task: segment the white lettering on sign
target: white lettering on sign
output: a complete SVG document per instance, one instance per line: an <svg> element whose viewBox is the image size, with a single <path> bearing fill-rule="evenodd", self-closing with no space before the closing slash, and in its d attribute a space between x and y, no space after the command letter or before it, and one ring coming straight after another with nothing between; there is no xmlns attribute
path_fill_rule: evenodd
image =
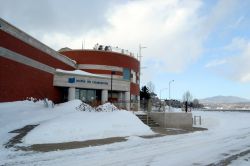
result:
<svg viewBox="0 0 250 166"><path fill-rule="evenodd" d="M104 85L108 85L108 82L104 81L98 81L90 80L80 79L76 79L76 82L81 83L94 84Z"/></svg>

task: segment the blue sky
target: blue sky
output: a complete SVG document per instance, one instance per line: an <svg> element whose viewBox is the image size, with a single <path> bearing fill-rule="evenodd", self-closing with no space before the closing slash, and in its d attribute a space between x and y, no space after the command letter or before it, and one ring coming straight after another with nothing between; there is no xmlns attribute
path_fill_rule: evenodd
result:
<svg viewBox="0 0 250 166"><path fill-rule="evenodd" d="M66 46L75 49L81 48L83 39L85 40L86 48L93 48L94 44L98 43L106 45L118 46L129 50L137 54L139 43L148 48L142 49L142 66L147 67L142 70L142 76L141 83L144 85L151 81L155 86L155 91L158 95L161 91L162 98L168 97L168 81L175 80L171 85L171 98L181 99L184 92L189 90L194 98L202 98L219 95L229 95L242 97L250 99L250 10L250 1L226 0L187 0L133 0L129 1L125 0L109 0L105 1L95 0L90 1L84 0L76 0L71 5L65 0L24 0L20 1L16 0L4 1L1 0L0 13L1 17L56 50Z"/></svg>
<svg viewBox="0 0 250 166"><path fill-rule="evenodd" d="M175 82L171 84L171 94L174 98L181 99L184 92L189 90L195 98L203 98L218 95L238 96L250 99L250 88L249 79L242 81L240 77L235 77L235 75L239 75L241 72L241 68L247 68L242 71L244 74L248 75L250 71L250 67L245 67L250 64L249 61L245 63L234 61L235 65L227 64L227 59L233 57L236 59L241 59L244 48L236 49L229 49L228 46L232 47L237 44L233 42L236 39L243 40L247 43L248 47L244 49L249 49L250 25L249 13L250 2L243 1L235 2L234 5L222 19L213 28L206 37L202 45L203 50L199 57L195 61L180 72L170 72L155 74L152 82L156 84L156 91L159 95L161 89L165 89L161 92L163 97L168 97L168 82L174 78ZM222 1L204 1L201 8L201 11L197 12L198 15L209 15L218 3L224 2ZM248 51L245 56L250 60L250 52ZM149 62L144 62L144 66L150 66L150 59ZM231 70L235 70L238 72L226 73Z"/></svg>

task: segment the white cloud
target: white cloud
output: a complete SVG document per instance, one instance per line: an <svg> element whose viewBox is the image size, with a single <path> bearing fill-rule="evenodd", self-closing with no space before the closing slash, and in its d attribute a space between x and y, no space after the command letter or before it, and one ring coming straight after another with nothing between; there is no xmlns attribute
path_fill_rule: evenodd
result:
<svg viewBox="0 0 250 166"><path fill-rule="evenodd" d="M194 64L202 54L203 50L203 43L216 25L222 21L232 10L236 4L236 0L223 0L213 5L212 9L202 14L200 14L206 6L205 2L201 0L159 0L127 1L119 2L114 0L110 0L101 3L97 0L89 2L76 1L73 5L68 5L67 0L51 2L50 1L40 2L42 7L28 0L28 6L22 3L19 8L13 7L15 2L9 2L7 6L0 11L0 15L10 19L17 20L20 25L23 23L22 27L33 30L26 32L30 33L46 44L57 50L65 46L75 49L81 48L82 40L85 40L86 48L91 48L97 43L118 46L131 51L137 54L139 43L148 47L143 50L143 65L147 65L152 71L175 72L181 72L186 69L189 65ZM34 6L38 8L37 13L34 17L30 12ZM13 15L13 9L19 14ZM155 72L146 72L150 74ZM26 20L21 19L26 17ZM147 77L152 79L152 76Z"/></svg>
<svg viewBox="0 0 250 166"><path fill-rule="evenodd" d="M235 38L237 39L233 39L232 43L230 45L233 50L234 48L235 55L229 58L230 64L229 64L233 71L229 74L231 74L230 76L235 79L240 81L241 82L250 82L250 64L249 66L250 58L250 41L242 38Z"/></svg>
<svg viewBox="0 0 250 166"><path fill-rule="evenodd" d="M234 24L229 27L232 28L238 28L239 25L245 20L245 16L240 16Z"/></svg>
<svg viewBox="0 0 250 166"><path fill-rule="evenodd" d="M81 48L82 39L86 41L86 47L91 48L97 43L118 46L131 51L137 54L139 43L146 45L148 49L143 49L143 63L154 62L153 66L160 66L159 70L170 72L179 72L184 70L189 65L195 62L197 58L201 55L204 36L201 31L201 24L203 20L198 16L198 11L202 5L201 1L194 0L186 1L173 0L165 1L157 0L159 1L144 0L146 1L130 1L120 4L115 4L104 14L107 24L98 28L86 30L76 37L59 31L50 33L50 32L43 33L41 40L45 43L56 49L60 49L62 47Z"/></svg>
<svg viewBox="0 0 250 166"><path fill-rule="evenodd" d="M179 72L183 70L197 59L200 55L202 51L202 42L203 38L197 30L199 28L201 21L198 15L198 11L202 3L199 1L180 1L176 0L166 1L151 1L130 1L125 4L114 6L107 15L109 24L110 26L106 29L101 31L101 33L90 34L87 38L100 43L107 43L113 45L118 45L125 48L130 48L134 52L138 52L138 46L140 42L148 48L143 50L143 62L153 61L161 64L161 70L171 72Z"/></svg>
<svg viewBox="0 0 250 166"><path fill-rule="evenodd" d="M156 1L147 0L143 1L129 1L125 3L113 5L104 15L105 15L108 26L101 27L98 29L90 29L76 38L67 37L65 34L54 34L44 36L43 41L46 43L54 43L55 35L58 39L56 48L67 46L73 48L80 48L82 39L86 41L86 46L92 48L95 43L99 43L121 47L137 53L139 42L148 47L143 50L143 62L147 64L154 62L156 66L161 66L154 69L156 69L165 72L180 72L186 69L190 65L196 62L197 59L201 56L203 49L203 43L216 24L226 16L231 9L235 1L219 1L210 13L203 16L199 16L199 10L204 7L202 1L196 0L185 1L175 0L164 1L160 0Z"/></svg>
<svg viewBox="0 0 250 166"><path fill-rule="evenodd" d="M244 83L250 82L250 64L249 66L250 58L250 40L247 40L243 38L234 38L229 45L225 47L225 51L230 55L223 59L219 60L215 60L214 63L208 63L206 66L213 68L223 76L224 76L230 79Z"/></svg>
<svg viewBox="0 0 250 166"><path fill-rule="evenodd" d="M208 68L214 67L225 64L227 61L224 59L217 59L215 60L214 60L206 64L205 67Z"/></svg>

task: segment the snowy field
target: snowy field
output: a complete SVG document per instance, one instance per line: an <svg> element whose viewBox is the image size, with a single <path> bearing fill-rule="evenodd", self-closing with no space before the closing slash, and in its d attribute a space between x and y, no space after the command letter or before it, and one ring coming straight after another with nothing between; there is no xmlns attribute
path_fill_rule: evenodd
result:
<svg viewBox="0 0 250 166"><path fill-rule="evenodd" d="M70 165L133 165L137 166L154 165L207 165L212 163L216 163L228 157L245 151L250 150L250 113L234 112L209 112L196 111L192 114L202 116L202 126L209 129L206 131L201 131L187 134L167 136L148 139L142 138L138 136L152 134L151 130L139 121L131 112L123 111L108 111L107 107L105 108L107 112L87 112L76 111L75 109L81 102L77 100L70 102L55 106L55 108L44 108L43 102L37 103L30 102L0 103L0 165ZM33 129L23 140L24 141L21 145L25 146L35 143L43 143L93 139L120 136L127 136L128 141L104 145L76 149L47 152L33 152L15 151L15 148L6 149L3 144L17 134L9 133L9 131L20 128L29 124L40 124L37 128ZM230 165L250 165L250 154L235 159Z"/></svg>

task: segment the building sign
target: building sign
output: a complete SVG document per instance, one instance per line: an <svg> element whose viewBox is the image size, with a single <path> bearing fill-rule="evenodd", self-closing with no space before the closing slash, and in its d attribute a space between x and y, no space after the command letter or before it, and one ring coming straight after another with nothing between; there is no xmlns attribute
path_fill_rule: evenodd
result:
<svg viewBox="0 0 250 166"><path fill-rule="evenodd" d="M91 84L106 85L108 85L108 82L106 81L100 81L85 79L77 79L74 77L70 77L72 78L68 78L68 83L76 83Z"/></svg>
<svg viewBox="0 0 250 166"><path fill-rule="evenodd" d="M68 83L75 83L75 78L74 77L72 78L68 78Z"/></svg>
<svg viewBox="0 0 250 166"><path fill-rule="evenodd" d="M54 86L65 87L71 87L89 89L93 89L97 90L100 89L104 89L108 90L111 89L111 79L109 78L101 77L81 76L70 75L66 74L57 73L54 75L53 84ZM117 79L113 79L112 82L112 90L119 91L130 91L130 82L122 79L121 80Z"/></svg>

